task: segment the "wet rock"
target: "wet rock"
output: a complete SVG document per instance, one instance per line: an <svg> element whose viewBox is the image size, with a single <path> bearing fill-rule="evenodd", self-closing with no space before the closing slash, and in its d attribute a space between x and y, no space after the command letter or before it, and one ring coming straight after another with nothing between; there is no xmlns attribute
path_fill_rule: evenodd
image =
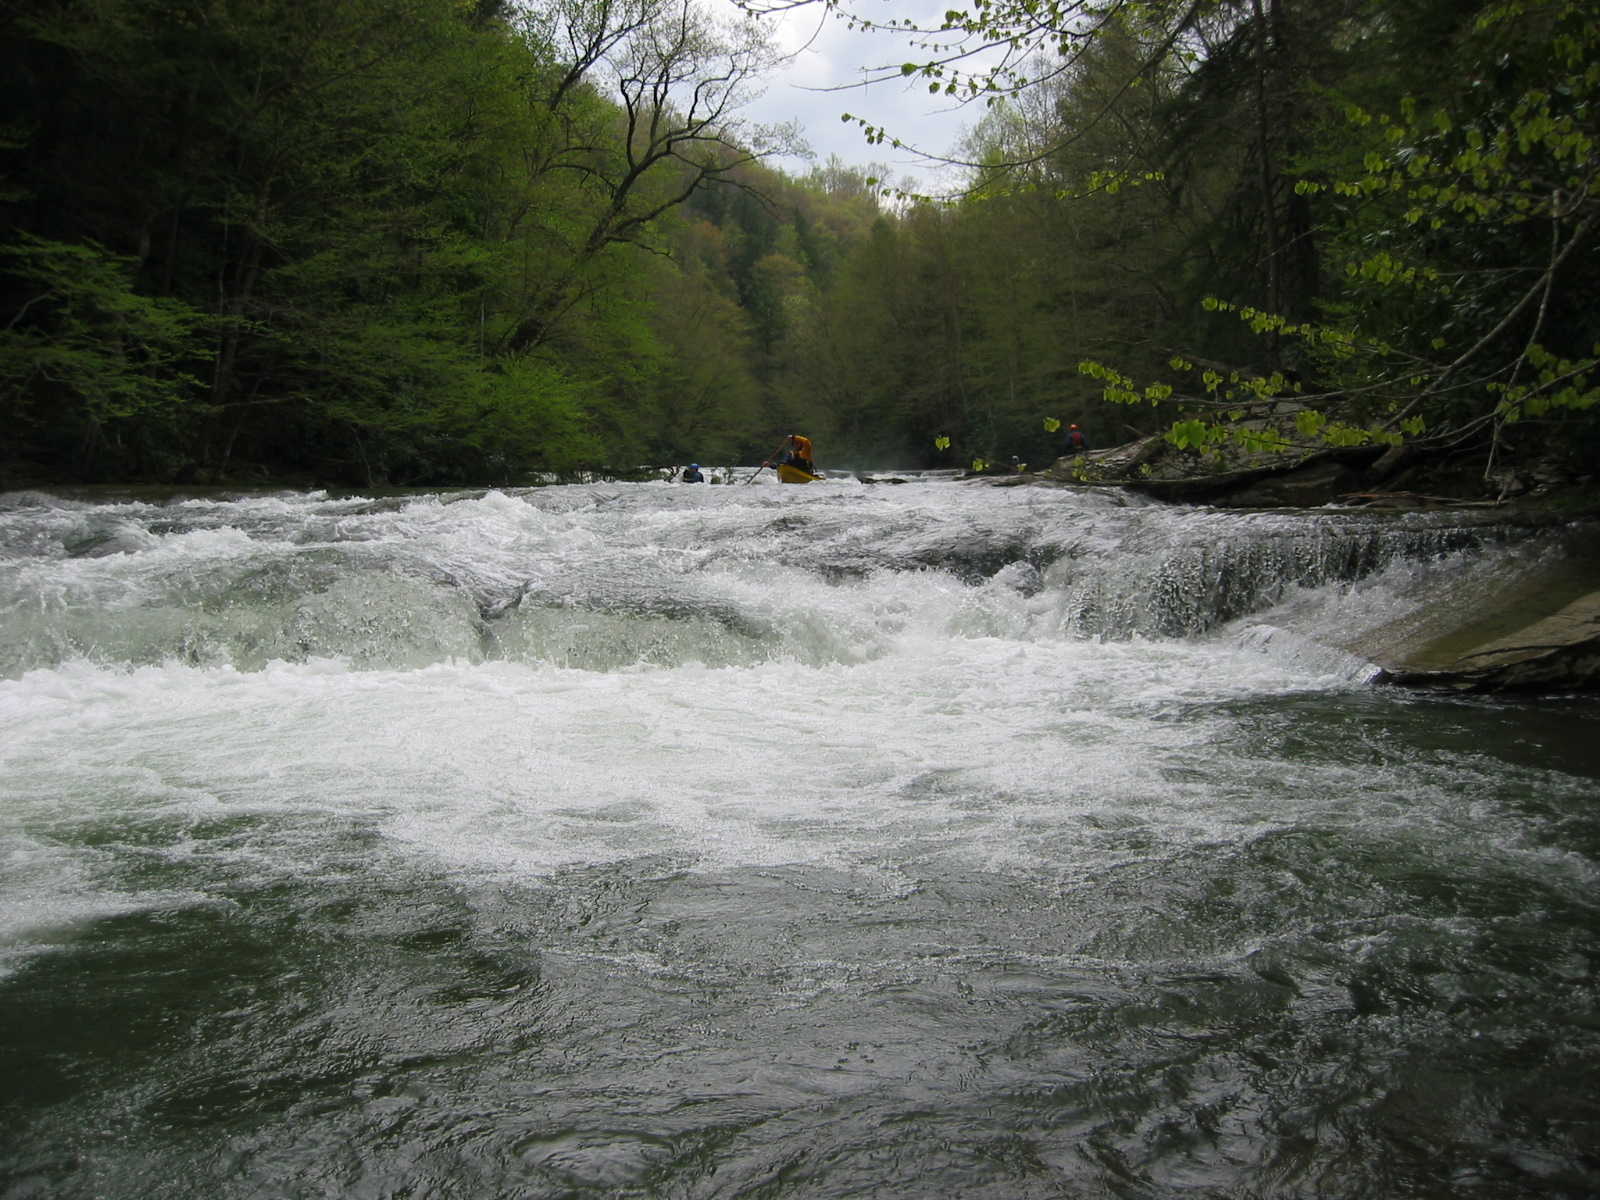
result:
<svg viewBox="0 0 1600 1200"><path fill-rule="evenodd" d="M1201 503L1231 507L1303 507L1320 505L1392 475L1396 467L1391 459L1379 474L1372 469L1385 455L1386 447L1374 446L1327 448L1322 450L1240 454L1221 462L1206 459L1197 453L1178 449L1158 435L1120 446L1061 459L1044 475L1060 481L1091 485L1124 487L1159 499L1181 503Z"/></svg>
<svg viewBox="0 0 1600 1200"><path fill-rule="evenodd" d="M1123 445L1060 459L1039 478L1060 483L1123 488L1167 502L1225 507L1314 507L1330 504L1371 504L1381 497L1405 497L1410 505L1437 502L1488 504L1592 488L1592 478L1574 469L1572 461L1541 457L1485 474L1479 458L1426 452L1413 443L1244 452L1233 446L1209 455L1176 447L1159 434Z"/></svg>
<svg viewBox="0 0 1600 1200"><path fill-rule="evenodd" d="M1408 617L1367 634L1348 647L1379 666L1377 681L1412 687L1463 691L1600 690L1600 531L1592 527L1574 534L1570 553L1560 561L1544 564L1513 584L1486 596L1453 591L1439 596Z"/></svg>
<svg viewBox="0 0 1600 1200"><path fill-rule="evenodd" d="M1545 690L1600 691L1600 589L1578 596L1555 611L1540 615L1537 609L1517 605L1416 647L1387 655L1376 681L1418 687L1478 691Z"/></svg>

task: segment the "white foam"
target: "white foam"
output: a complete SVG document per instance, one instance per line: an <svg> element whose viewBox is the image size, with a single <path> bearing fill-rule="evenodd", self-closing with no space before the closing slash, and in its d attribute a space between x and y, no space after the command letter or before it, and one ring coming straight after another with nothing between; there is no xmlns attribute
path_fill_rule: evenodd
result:
<svg viewBox="0 0 1600 1200"><path fill-rule="evenodd" d="M233 888L349 871L352 836L371 866L529 880L567 868L658 855L691 871L813 864L857 872L892 890L906 873L997 869L1064 881L1180 846L1238 841L1284 821L1334 819L1354 787L1402 794L1440 766L1367 762L1354 782L1337 763L1288 761L1238 728L1229 706L1360 688L1361 665L1306 638L1305 624L1390 609L1399 585L1304 590L1205 639L1082 639L1062 617L1062 580L1238 524L1214 513L1175 518L1097 496L917 483L891 488L597 485L380 504L285 496L203 508L205 527L161 534L137 551L95 559L20 558L6 569L42 594L108 580L106 612L180 563L198 573L327 555L334 561L316 593L283 597L302 648L299 662L264 624L260 664L62 662L0 681L0 839L25 861L3 936L20 946L63 924L153 903L211 903ZM639 644L601 664L556 652L586 628L598 639L633 637ZM127 872L140 855L180 865L189 887L148 889ZM499 599L500 658L477 648L477 603ZM137 831L137 848L104 855L105 830ZM935 555L953 546L970 557L940 570ZM991 577L977 584L956 573L981 560ZM1060 560L1042 574L1028 556ZM413 638L399 657L380 648Z"/></svg>

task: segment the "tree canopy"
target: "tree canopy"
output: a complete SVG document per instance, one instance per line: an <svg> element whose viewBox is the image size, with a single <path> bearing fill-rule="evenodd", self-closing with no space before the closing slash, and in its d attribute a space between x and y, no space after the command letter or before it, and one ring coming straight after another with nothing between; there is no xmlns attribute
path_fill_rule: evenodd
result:
<svg viewBox="0 0 1600 1200"><path fill-rule="evenodd" d="M792 176L763 161L797 133L752 125L744 107L775 58L761 13L809 2L861 29L862 62L871 62L878 9L837 0L544 0L528 6L457 0L32 0L0 18L0 422L0 479L294 479L349 484L491 482L687 461L756 461L790 428L816 437L824 465L923 466L1054 459L1070 419L1098 446L1163 431L1178 445L1399 443L1469 458L1488 475L1508 461L1597 457L1596 409L1600 32L1577 0L997 0L949 10L916 36L923 56L880 69L971 107L969 137L935 157L964 166L961 186L937 198L890 186L887 166L833 160ZM853 113L869 156L897 131Z"/></svg>

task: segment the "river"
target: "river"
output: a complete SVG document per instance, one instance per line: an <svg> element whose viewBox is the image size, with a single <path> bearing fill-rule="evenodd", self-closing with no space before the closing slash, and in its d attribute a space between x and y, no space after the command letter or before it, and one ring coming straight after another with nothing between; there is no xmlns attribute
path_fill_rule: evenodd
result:
<svg viewBox="0 0 1600 1200"><path fill-rule="evenodd" d="M1486 588L1561 546L1483 515L1167 508L1120 493L907 476L787 487L734 474L733 486L609 483L419 495L0 496L0 1197L105 1198L1074 1197L1591 1197L1600 1190L1600 709L1591 697L1436 697L1377 686L1351 635L1400 618L1441 587Z"/></svg>

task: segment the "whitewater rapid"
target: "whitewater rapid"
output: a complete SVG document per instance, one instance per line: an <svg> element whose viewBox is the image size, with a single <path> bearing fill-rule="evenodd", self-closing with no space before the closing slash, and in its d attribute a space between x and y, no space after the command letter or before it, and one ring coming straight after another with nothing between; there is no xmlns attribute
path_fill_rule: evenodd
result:
<svg viewBox="0 0 1600 1200"><path fill-rule="evenodd" d="M56 1195L904 1195L1179 1194L1371 1195L1477 1178L1479 1195L1510 1196L1543 1177L1554 1195L1594 1174L1560 1137L1517 1132L1524 1077L1486 1049L1541 1039L1563 1057L1544 1085L1597 1128L1580 1094L1600 1055L1580 1016L1597 996L1594 710L1577 701L1452 701L1380 689L1345 635L1404 616L1443 581L1483 584L1541 547L1474 519L1168 509L1123 494L912 479L898 484L740 485L611 484L381 497L322 493L107 499L19 492L0 498L0 1023L46 1031L0 1043L0 1066L45 1082L0 1093L14 1148L0 1152L0 1195L49 1179ZM1417 1142L1471 1145L1454 1159L1407 1148L1383 1097L1404 1096ZM1508 1141L1553 1164L1545 1174L1473 1167Z"/></svg>

